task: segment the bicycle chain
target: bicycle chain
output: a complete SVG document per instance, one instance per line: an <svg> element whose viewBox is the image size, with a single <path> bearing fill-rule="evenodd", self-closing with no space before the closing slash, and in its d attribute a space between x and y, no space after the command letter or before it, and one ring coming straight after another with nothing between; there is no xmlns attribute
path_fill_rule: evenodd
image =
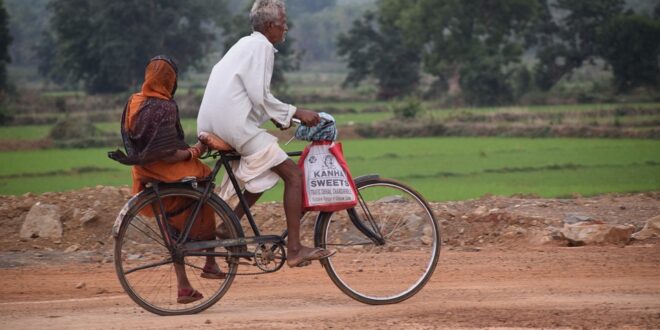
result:
<svg viewBox="0 0 660 330"><path fill-rule="evenodd" d="M258 265L258 261L257 260L259 257L256 252L256 249L255 252L253 256L254 260L251 264L242 263L238 262L239 266L242 265L254 267L262 270L261 272L237 273L234 275L255 275L266 274L275 272L279 270L283 267L284 263L284 260L283 260L271 270L266 270ZM286 258L286 254L282 246L278 247L282 253L282 257L285 259Z"/></svg>
<svg viewBox="0 0 660 330"><path fill-rule="evenodd" d="M235 275L239 276L252 275L258 275L272 273L276 272L282 267L279 267L275 269L270 271L264 271L258 272L246 273L238 272L233 275ZM257 268L259 267L255 264L248 265L239 263L239 265L241 265L253 267Z"/></svg>

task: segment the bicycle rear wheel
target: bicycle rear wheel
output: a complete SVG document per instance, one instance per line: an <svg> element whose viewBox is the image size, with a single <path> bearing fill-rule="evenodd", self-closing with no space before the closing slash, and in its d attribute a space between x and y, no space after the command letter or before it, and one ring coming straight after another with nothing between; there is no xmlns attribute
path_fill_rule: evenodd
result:
<svg viewBox="0 0 660 330"><path fill-rule="evenodd" d="M359 193L359 204L353 209L331 213L320 213L318 221L317 242L324 248L335 249L339 252L333 257L321 261L332 280L344 293L361 302L369 304L388 304L397 303L412 297L425 285L432 275L438 262L440 249L440 230L432 211L420 194L396 180L376 178L356 182Z"/></svg>
<svg viewBox="0 0 660 330"><path fill-rule="evenodd" d="M121 284L128 295L139 305L149 311L159 315L177 315L198 313L208 308L218 301L228 290L236 274L238 262L235 258L215 258L221 270L227 273L226 279L209 279L200 277L206 260L204 256L184 256L183 262L188 279L194 289L205 297L192 303L186 304L178 304L177 277L174 268L173 256L167 244L154 214L162 218L159 211L158 200L154 192L141 197L131 207L127 209L115 236L115 268ZM239 238L239 233L227 207L213 198L205 202L212 207L215 213L216 223L225 222L229 238ZM191 188L163 188L159 193L163 200L176 198L187 201L187 205L195 205L201 198L201 192ZM216 252L228 251L223 248L215 248ZM177 234L170 233L171 237Z"/></svg>

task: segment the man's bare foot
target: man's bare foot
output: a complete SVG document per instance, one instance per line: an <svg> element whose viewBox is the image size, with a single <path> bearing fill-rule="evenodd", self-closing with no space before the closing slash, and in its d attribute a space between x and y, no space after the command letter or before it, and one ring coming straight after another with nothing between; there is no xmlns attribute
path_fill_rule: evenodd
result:
<svg viewBox="0 0 660 330"><path fill-rule="evenodd" d="M319 248L300 247L302 248L297 251L290 251L287 260L287 265L290 267L300 267L309 265L313 260L319 260L327 258L335 254L337 250L330 250Z"/></svg>

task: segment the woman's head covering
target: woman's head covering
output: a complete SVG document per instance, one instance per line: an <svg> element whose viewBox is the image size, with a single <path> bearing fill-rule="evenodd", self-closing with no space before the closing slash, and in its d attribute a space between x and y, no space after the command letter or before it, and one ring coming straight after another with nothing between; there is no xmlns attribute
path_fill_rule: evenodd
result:
<svg viewBox="0 0 660 330"><path fill-rule="evenodd" d="M151 59L146 68L145 73L145 80L142 86L141 94L146 97L151 97L171 100L177 89L177 67L174 61L170 58L164 55L160 55Z"/></svg>
<svg viewBox="0 0 660 330"><path fill-rule="evenodd" d="M133 94L127 103L123 112L121 132L126 152L125 154L119 150L109 153L109 157L127 165L142 165L159 160L179 150L189 148L184 139L183 130L181 126L176 102L172 98L177 88L177 67L173 60L163 55L150 59L145 72L145 80L140 93Z"/></svg>

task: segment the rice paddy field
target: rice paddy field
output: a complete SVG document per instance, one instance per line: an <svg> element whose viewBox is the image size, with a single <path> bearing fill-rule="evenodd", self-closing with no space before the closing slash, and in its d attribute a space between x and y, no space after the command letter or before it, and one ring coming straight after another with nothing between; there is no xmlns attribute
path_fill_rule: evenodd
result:
<svg viewBox="0 0 660 330"><path fill-rule="evenodd" d="M476 198L487 194L500 195L533 194L545 197L652 191L660 189L660 139L538 138L480 137L432 137L428 138L397 138L355 139L343 141L345 155L354 177L367 174L377 174L402 181L414 187L430 200L439 201ZM128 185L131 181L129 168L112 161L105 156L113 147L79 149L55 149L0 151L0 195L64 191L99 185ZM641 131L657 129L660 125L660 103L554 105L447 109L424 101L422 118L440 121L491 123L504 126L512 124L559 125L583 125L599 127L616 127ZM303 103L299 106L320 111L332 111L341 131L343 127L376 122L393 118L392 108L404 102L358 101ZM14 143L18 141L40 141L48 138L52 125L0 126L0 143ZM118 135L121 109L109 110L118 120L93 123L99 131ZM196 119L182 118L182 125L188 137L196 130ZM263 200L281 200L282 186L265 193ZM285 147L289 151L304 149L305 143L295 142ZM316 77L299 76L299 80L324 81ZM319 86L321 92L329 86ZM294 86L308 85L299 83Z"/></svg>
<svg viewBox="0 0 660 330"><path fill-rule="evenodd" d="M345 155L354 177L366 174L378 174L405 182L417 189L428 199L434 201L459 200L481 197L486 194L500 195L533 194L545 197L559 197L579 194L584 196L614 192L636 192L660 190L660 141L627 139L578 139L558 138L536 139L508 138L439 138L385 139L360 139L343 141ZM64 191L99 185L130 185L130 169L107 158L106 153L113 148L93 148L89 149L59 149L12 151L0 152L0 195ZM265 194L263 200L281 200L283 187L279 186ZM288 151L304 149L305 143L295 142L285 147Z"/></svg>

